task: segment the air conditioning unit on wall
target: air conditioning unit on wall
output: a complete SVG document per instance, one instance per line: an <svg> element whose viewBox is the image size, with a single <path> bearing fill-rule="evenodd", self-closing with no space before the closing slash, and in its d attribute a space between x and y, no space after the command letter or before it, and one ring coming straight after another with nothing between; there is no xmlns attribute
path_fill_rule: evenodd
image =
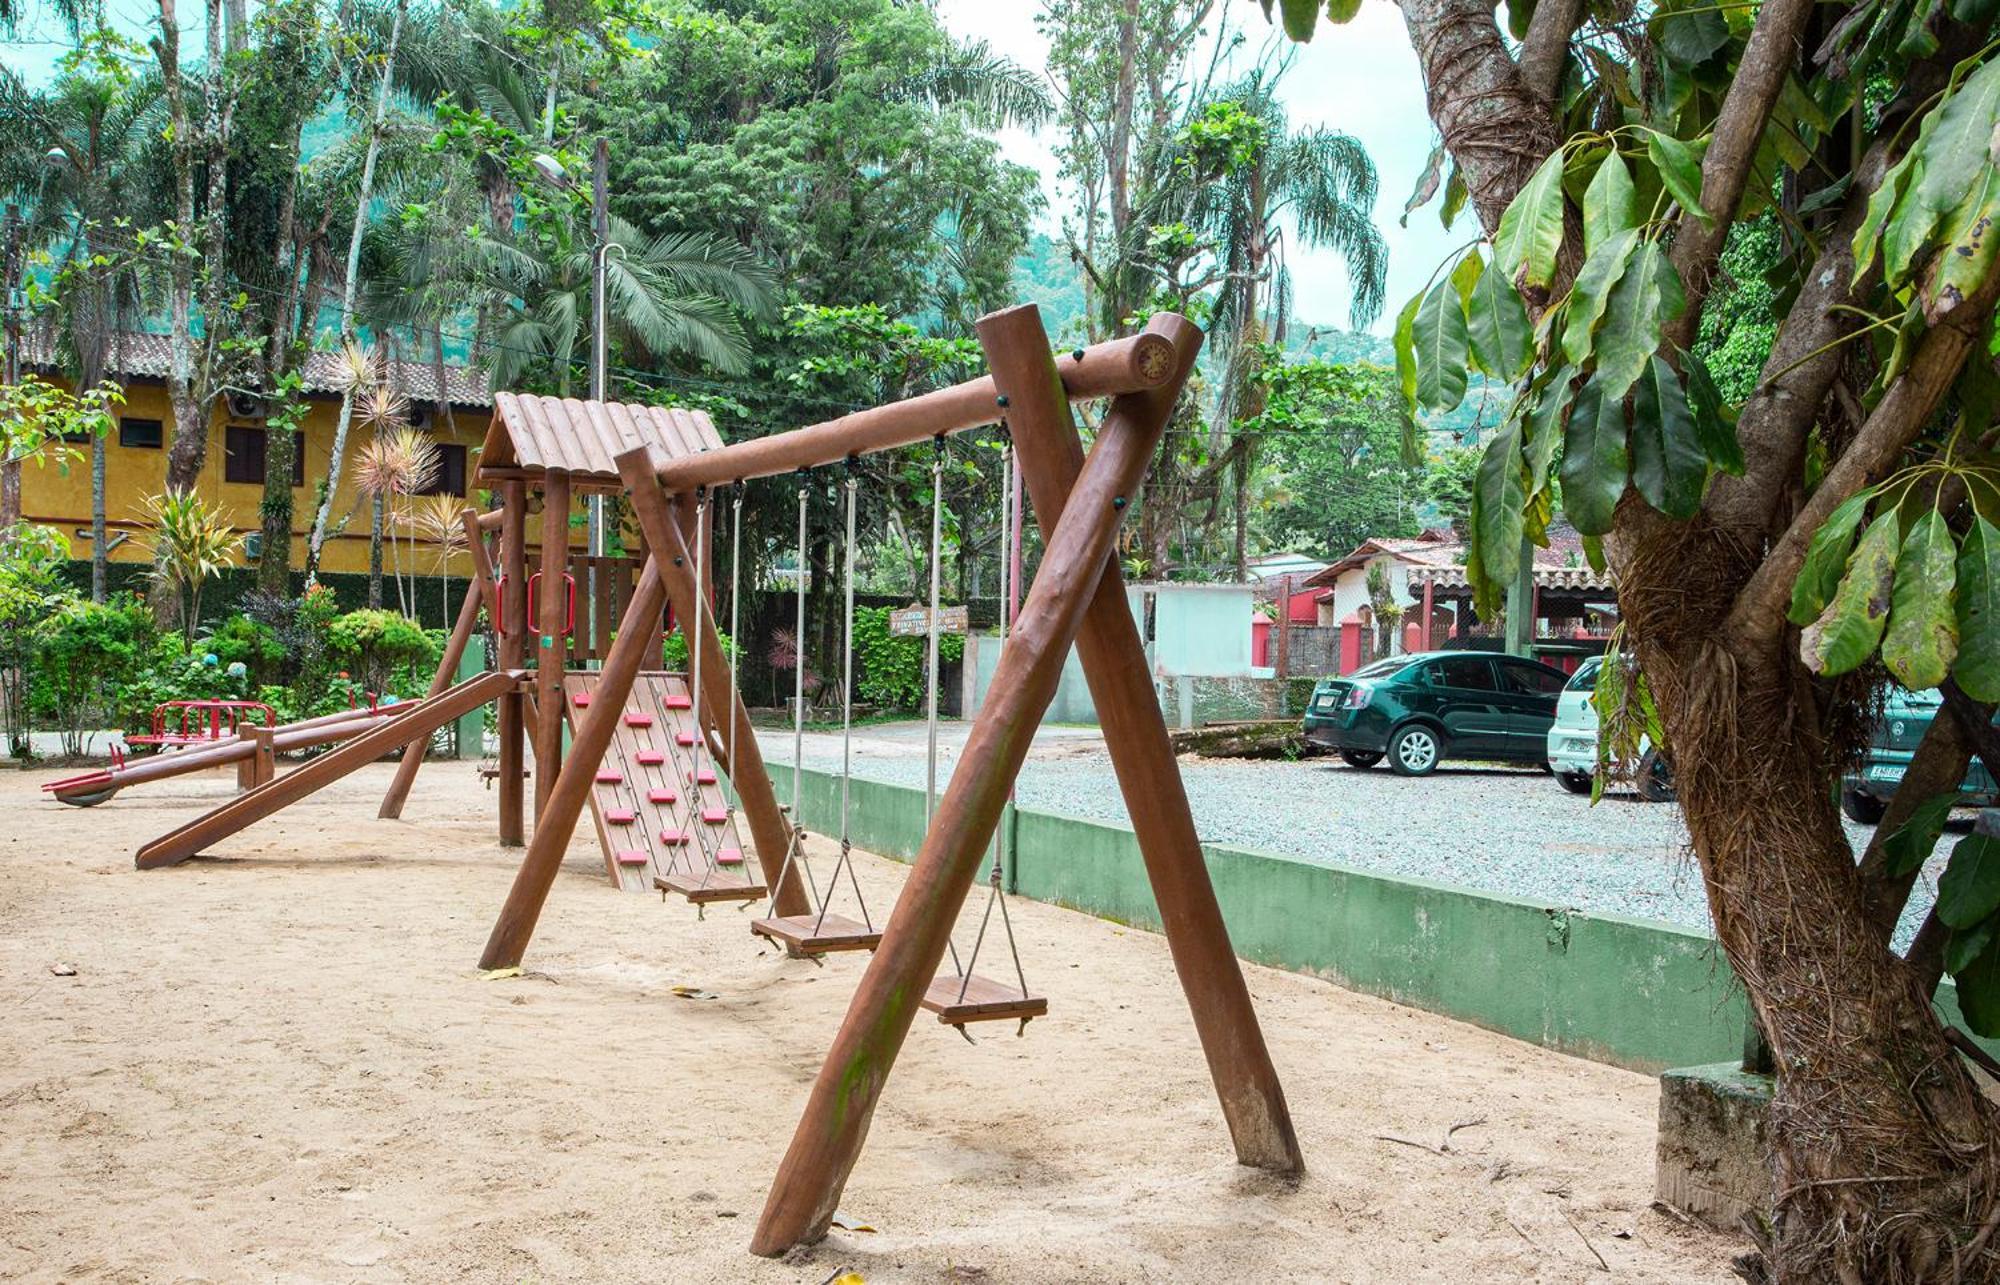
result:
<svg viewBox="0 0 2000 1285"><path fill-rule="evenodd" d="M232 417L242 419L267 419L269 412L266 398L252 394L232 391L227 394L227 402L229 413Z"/></svg>

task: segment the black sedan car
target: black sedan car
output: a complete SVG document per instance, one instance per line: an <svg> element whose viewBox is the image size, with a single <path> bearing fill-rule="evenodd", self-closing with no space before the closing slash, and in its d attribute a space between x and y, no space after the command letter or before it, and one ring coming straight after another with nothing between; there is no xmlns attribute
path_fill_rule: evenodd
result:
<svg viewBox="0 0 2000 1285"><path fill-rule="evenodd" d="M1353 767L1371 767L1386 756L1392 769L1402 775L1425 776L1446 759L1513 762L1546 766L1546 735L1554 719L1557 700L1569 678L1561 670L1524 658L1472 651L1422 653L1384 658L1344 677L1322 680L1316 687L1303 725L1307 743L1335 750Z"/></svg>

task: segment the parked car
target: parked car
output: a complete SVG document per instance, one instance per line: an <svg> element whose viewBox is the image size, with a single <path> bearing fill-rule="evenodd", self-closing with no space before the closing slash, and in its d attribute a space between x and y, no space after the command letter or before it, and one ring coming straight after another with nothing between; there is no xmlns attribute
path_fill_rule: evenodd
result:
<svg viewBox="0 0 2000 1285"><path fill-rule="evenodd" d="M1351 766L1366 769L1387 758L1392 769L1401 775L1426 776L1446 759L1544 764L1547 732L1553 721L1557 697L1568 680L1564 672L1532 660L1476 651L1451 651L1404 655L1381 659L1345 677L1322 680L1316 687L1303 724L1304 735L1309 744L1334 749Z"/></svg>
<svg viewBox="0 0 2000 1285"><path fill-rule="evenodd" d="M1586 659L1572 676L1558 700L1555 720L1547 735L1546 746L1549 767L1564 788L1576 794L1590 794L1597 767L1597 753L1600 722L1594 698L1595 688L1605 657L1597 656ZM1666 802L1674 799L1670 766L1664 756L1642 735L1633 788L1647 802Z"/></svg>
<svg viewBox="0 0 2000 1285"><path fill-rule="evenodd" d="M1894 796L1915 750L1932 721L1942 709L1942 697L1935 691L1914 692L1892 685L1871 742L1858 765L1842 779L1842 809L1849 818L1862 825L1875 825L1881 820L1889 799ZM2000 790L1982 761L1975 756L1961 785L1960 807L1990 807L2000 803Z"/></svg>

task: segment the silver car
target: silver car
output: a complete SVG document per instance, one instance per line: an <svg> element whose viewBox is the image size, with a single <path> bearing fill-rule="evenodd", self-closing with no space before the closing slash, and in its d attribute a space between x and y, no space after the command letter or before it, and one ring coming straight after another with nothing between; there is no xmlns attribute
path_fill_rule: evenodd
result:
<svg viewBox="0 0 2000 1285"><path fill-rule="evenodd" d="M1547 758L1551 770L1565 789L1578 794L1590 794L1598 764L1599 715L1594 700L1596 682L1605 659L1601 655L1584 660L1558 697L1554 721L1547 734ZM1670 770L1665 759L1642 736L1635 785L1640 798L1654 802L1672 801L1673 795Z"/></svg>

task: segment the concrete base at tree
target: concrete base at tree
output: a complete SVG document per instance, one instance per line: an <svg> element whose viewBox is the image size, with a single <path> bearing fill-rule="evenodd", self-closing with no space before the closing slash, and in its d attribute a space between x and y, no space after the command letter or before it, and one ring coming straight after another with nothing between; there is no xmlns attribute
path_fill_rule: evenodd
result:
<svg viewBox="0 0 2000 1285"><path fill-rule="evenodd" d="M1670 1207L1720 1229L1738 1230L1745 1215L1766 1215L1770 1199L1770 1174L1767 1156L1767 1123L1772 1097L1772 1079L1743 1071L1737 1063L1721 1063L1669 1070L1661 1076L1656 1172L1656 1198Z"/></svg>

